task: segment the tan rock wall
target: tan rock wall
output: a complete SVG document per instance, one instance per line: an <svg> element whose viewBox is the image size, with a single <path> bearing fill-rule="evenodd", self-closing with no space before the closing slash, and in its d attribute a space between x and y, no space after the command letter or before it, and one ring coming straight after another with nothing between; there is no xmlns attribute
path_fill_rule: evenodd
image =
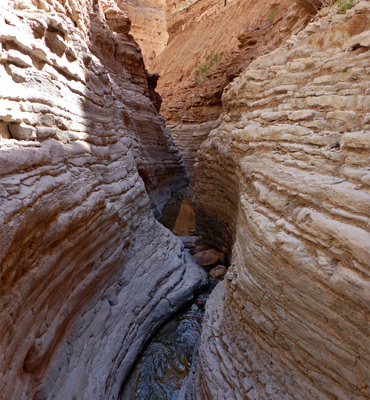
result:
<svg viewBox="0 0 370 400"><path fill-rule="evenodd" d="M310 17L309 13L314 11L294 2L282 0L278 2L246 0L240 1L228 0L225 5L225 0L131 0L120 3L122 8L126 10L133 21L131 31L142 47L146 66L150 72L158 72L160 76L158 90L163 98L161 112L171 126L171 133L186 163L190 178L194 176L193 166L197 151L211 129L206 130L207 125L211 128L222 112L221 97L224 88L233 79L257 56L275 48L294 31L301 30ZM197 68L196 63L203 65L208 54L225 54L211 69L201 84L196 84L194 72Z"/></svg>
<svg viewBox="0 0 370 400"><path fill-rule="evenodd" d="M205 126L218 119L222 111L221 96L224 88L248 66L250 62L258 56L274 49L294 32L301 29L310 17L306 9L293 2L282 0L277 2L246 0L228 0L225 5L224 0L214 0L167 1L167 28L169 35L169 44L154 61L152 68L162 76L157 87L163 99L161 111L170 126L176 126L170 130L180 151L187 164L189 175L193 177L193 166L196 155L194 149L198 149L206 137ZM196 64L204 65L207 55L225 53L220 61L210 68L208 74L201 83L196 84L194 72L197 68ZM191 146L183 145L191 142Z"/></svg>
<svg viewBox="0 0 370 400"><path fill-rule="evenodd" d="M224 282L218 286L207 305L207 313L201 340L197 378L194 383L194 399L365 399L369 397L369 353L370 171L369 148L370 82L370 2L358 1L356 6L344 15L338 14L335 8L325 10L298 35L294 35L279 49L257 59L227 89L223 97L223 114L220 126L212 132L198 154L199 162L196 168L197 180L198 215L203 217L202 227L206 235L229 237L234 229L235 240L232 250L232 264ZM237 206L230 212L230 196L237 196ZM207 220L213 222L207 231ZM219 220L220 231L215 230Z"/></svg>
<svg viewBox="0 0 370 400"><path fill-rule="evenodd" d="M132 22L131 29L131 33L139 44L143 52L146 68L152 72L157 72L152 69L153 62L157 55L159 55L167 45L169 36L167 31L166 12L166 0L129 0L125 2L121 2L123 7L125 8Z"/></svg>
<svg viewBox="0 0 370 400"><path fill-rule="evenodd" d="M140 50L129 33L129 19L113 1L14 0L0 3L0 355L0 397L7 400L52 399L116 399L121 385L142 347L155 328L174 313L178 306L191 298L193 290L204 281L204 276L183 252L182 244L156 221L150 206L158 214L171 191L184 184L186 176L176 148L148 96L148 85Z"/></svg>

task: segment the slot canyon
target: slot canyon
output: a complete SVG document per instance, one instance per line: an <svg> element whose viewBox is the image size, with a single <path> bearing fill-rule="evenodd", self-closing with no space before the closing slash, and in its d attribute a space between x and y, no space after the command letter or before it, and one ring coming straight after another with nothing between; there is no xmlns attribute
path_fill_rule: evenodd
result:
<svg viewBox="0 0 370 400"><path fill-rule="evenodd" d="M370 0L0 0L0 400L367 400L370 394ZM159 370L165 354L172 361L165 378ZM151 374L163 379L154 385Z"/></svg>

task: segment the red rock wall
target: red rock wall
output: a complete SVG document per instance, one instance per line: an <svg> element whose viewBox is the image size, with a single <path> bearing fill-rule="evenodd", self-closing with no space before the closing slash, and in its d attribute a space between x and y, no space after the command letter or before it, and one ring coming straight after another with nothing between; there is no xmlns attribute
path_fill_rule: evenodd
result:
<svg viewBox="0 0 370 400"><path fill-rule="evenodd" d="M223 0L201 0L197 1L167 1L167 27L169 34L169 44L154 61L152 69L161 75L158 87L163 99L161 112L165 117L181 153L186 163L190 177L194 178L193 167L197 150L209 132L206 127L212 127L212 121L216 121L222 112L221 96L225 87L248 66L250 62L258 56L274 49L293 33L302 29L310 18L308 11L294 2L282 0L278 2L246 0L228 0L226 4ZM196 85L194 74L197 62L204 66L206 55L224 53L224 55L209 71L202 83Z"/></svg>
<svg viewBox="0 0 370 400"><path fill-rule="evenodd" d="M146 1L130 1L126 7L131 18L134 22L133 34L142 46L145 59L149 70L160 74L158 89L163 99L161 112L165 118L186 165L190 177L194 178L193 167L197 151L221 113L221 96L224 88L256 57L273 49L285 40L292 32L301 30L315 10L300 2L283 1L277 2L246 0L240 1L228 0L225 5L225 0L174 0L160 1ZM200 81L197 85L195 79L196 64L204 65L206 56L223 53L223 55Z"/></svg>

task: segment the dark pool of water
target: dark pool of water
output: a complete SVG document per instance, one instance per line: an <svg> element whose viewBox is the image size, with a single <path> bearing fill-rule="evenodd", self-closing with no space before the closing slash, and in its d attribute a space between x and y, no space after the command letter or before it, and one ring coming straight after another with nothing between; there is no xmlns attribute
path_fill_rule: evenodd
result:
<svg viewBox="0 0 370 400"><path fill-rule="evenodd" d="M194 304L193 306L166 325L151 341L139 359L137 366L138 373L137 374L135 393L132 400L175 400L178 394L182 384L189 372L191 365L193 350L200 336L201 328L201 323L204 315L204 311L200 309Z"/></svg>

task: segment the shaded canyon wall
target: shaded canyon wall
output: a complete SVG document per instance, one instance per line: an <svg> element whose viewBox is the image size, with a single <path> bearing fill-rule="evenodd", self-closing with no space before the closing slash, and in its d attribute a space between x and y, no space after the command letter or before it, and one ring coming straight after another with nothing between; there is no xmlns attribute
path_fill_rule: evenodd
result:
<svg viewBox="0 0 370 400"><path fill-rule="evenodd" d="M155 220L154 213L158 215L172 192L187 182L184 166L169 134L151 102L141 51L129 32L130 20L115 1L14 0L0 3L0 312L0 352L1 356L0 397L7 400L52 399L116 399L121 385L145 342L159 325L169 318L205 281L204 275L185 254L181 243Z"/></svg>

